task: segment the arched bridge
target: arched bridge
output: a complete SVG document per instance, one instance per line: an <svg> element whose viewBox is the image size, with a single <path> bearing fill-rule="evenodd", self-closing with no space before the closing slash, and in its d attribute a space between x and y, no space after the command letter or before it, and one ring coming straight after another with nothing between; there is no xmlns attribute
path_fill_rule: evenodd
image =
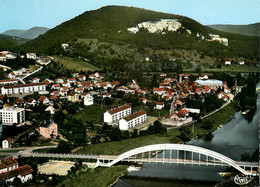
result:
<svg viewBox="0 0 260 187"><path fill-rule="evenodd" d="M149 162L158 163L175 163L197 165L214 165L231 166L233 167L245 175L252 175L252 167L255 167L257 165L246 165L246 162L243 166L242 162L237 162L231 159L224 155L211 150L210 150L196 146L183 144L153 144L155 145L150 145L137 148L130 150L116 157L109 159L105 159L100 155L97 165L99 166L108 167L112 166L117 163L121 161ZM251 171L246 171L245 168L247 167L251 167ZM161 157L156 156L162 151Z"/></svg>

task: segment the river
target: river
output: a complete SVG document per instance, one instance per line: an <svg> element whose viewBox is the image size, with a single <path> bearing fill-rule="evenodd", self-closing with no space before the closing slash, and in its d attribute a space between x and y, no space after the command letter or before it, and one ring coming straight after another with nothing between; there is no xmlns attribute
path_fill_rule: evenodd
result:
<svg viewBox="0 0 260 187"><path fill-rule="evenodd" d="M139 172L130 172L127 176L120 179L118 183L113 186L116 187L127 187L131 186L136 187L140 186L145 187L166 186L183 186L187 187L192 186L213 186L206 181L216 182L215 183L225 180L217 173L225 170L225 167L203 166L196 166L160 164L153 164L144 164L142 168ZM222 125L222 127L212 133L213 137L211 141L207 141L200 139L196 139L187 143L189 144L198 146L213 150L225 155L235 160L240 160L241 154L247 150L251 155L259 147L259 121L260 103L260 99L258 96L257 103L257 108L252 121L248 122L240 112L236 112L232 119L226 123ZM258 88L260 85L258 82Z"/></svg>

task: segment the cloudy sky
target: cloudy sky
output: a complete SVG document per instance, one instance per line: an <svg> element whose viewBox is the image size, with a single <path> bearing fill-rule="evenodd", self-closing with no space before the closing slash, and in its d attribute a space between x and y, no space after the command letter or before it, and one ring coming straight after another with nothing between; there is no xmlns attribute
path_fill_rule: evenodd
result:
<svg viewBox="0 0 260 187"><path fill-rule="evenodd" d="M0 33L9 29L28 29L35 26L40 26L52 28L67 20L71 19L80 14L88 10L92 10L97 9L103 6L112 5L118 5L131 6L149 9L164 12L183 15L194 19L205 25L210 24L247 24L260 22L260 0L0 0Z"/></svg>

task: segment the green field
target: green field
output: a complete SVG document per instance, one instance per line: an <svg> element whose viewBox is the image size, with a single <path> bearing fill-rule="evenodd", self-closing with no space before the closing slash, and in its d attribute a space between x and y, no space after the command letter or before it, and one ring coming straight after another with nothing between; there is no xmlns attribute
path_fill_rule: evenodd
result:
<svg viewBox="0 0 260 187"><path fill-rule="evenodd" d="M91 121L95 124L102 124L103 122L103 115L106 110L111 109L106 106L103 105L101 110L101 106L96 104L89 106L83 108L85 109L81 110L75 114L70 117L75 118L81 120L82 122Z"/></svg>
<svg viewBox="0 0 260 187"><path fill-rule="evenodd" d="M56 62L63 64L67 69L73 70L77 70L80 71L78 70L89 71L95 71L99 69L94 66L82 60L78 59L74 59L69 57L61 56L55 56L54 58Z"/></svg>
<svg viewBox="0 0 260 187"><path fill-rule="evenodd" d="M138 138L128 139L120 141L109 142L96 144L92 144L84 146L83 149L77 151L77 153L90 154L104 154L117 155L129 150L135 148L142 146L153 144L164 143L179 143L182 141L177 137L181 134L180 133L178 129L171 129L165 134L151 135L139 137ZM214 120L215 123L213 129L209 130L204 129L200 127L201 123L196 123L194 124L195 130L193 134L191 134L190 138L194 138L198 136L202 136L215 130L221 125L228 121L228 120L232 118L237 109L237 105L235 102L228 105L216 113L206 118L207 119ZM189 126L190 130L193 126Z"/></svg>
<svg viewBox="0 0 260 187"><path fill-rule="evenodd" d="M87 169L87 171L80 175L70 180L60 184L59 186L66 187L79 187L77 186L85 187L83 186L90 187L105 187L109 186L115 182L119 177L126 174L127 172L127 166L123 165L125 166L115 166L108 168L103 168L99 167L95 169Z"/></svg>
<svg viewBox="0 0 260 187"><path fill-rule="evenodd" d="M249 72L247 73L252 72L259 72L259 68L254 66L250 66L244 65L246 66L236 65L232 65L230 66L223 66L220 68L216 68L212 69L208 68L207 69L203 69L204 72Z"/></svg>

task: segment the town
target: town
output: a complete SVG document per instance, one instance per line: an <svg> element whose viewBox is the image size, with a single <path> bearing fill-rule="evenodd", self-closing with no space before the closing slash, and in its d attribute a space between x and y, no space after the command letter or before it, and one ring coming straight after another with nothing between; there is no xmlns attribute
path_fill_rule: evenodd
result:
<svg viewBox="0 0 260 187"><path fill-rule="evenodd" d="M230 88L226 81L211 79L210 75L203 73L158 73L156 82L159 84L150 90L146 88L141 88L135 79L125 85L121 85L119 80L108 80L105 73L93 72L71 72L70 77L64 76L51 80L50 78L40 79L37 75L55 62L54 57L37 57L35 52L20 56L14 53L7 51L1 51L1 61L2 75L5 79L0 80L1 88L1 94L0 98L1 106L0 112L2 140L2 149L18 148L22 146L41 146L46 144L53 145L58 145L60 152L71 152L73 147L82 146L89 142L93 144L103 142L116 141L120 140L122 135L126 138L135 136L161 132L176 127L187 126L212 114L232 101L236 94L240 93L243 86L238 86L237 82ZM32 170L31 166L26 166L24 170L14 166L13 170L6 170L1 177L6 181L12 181L19 175L22 183L32 178ZM100 119L94 119L86 113L82 113L85 121L72 121L77 123L73 130L67 125L74 119L69 116L77 115L78 112L87 111L92 106L92 114ZM17 58L30 61L30 66L15 69L8 66L4 63ZM110 126L117 135L113 134L101 135L98 129L103 126ZM212 129L212 121L205 125L205 129ZM152 127L159 124L159 131L154 131ZM231 60L226 60L224 65L231 65ZM238 61L238 65L245 65L245 62ZM12 167L10 164L1 168ZM20 174L24 172L30 176ZM73 135L74 132L79 134ZM86 124L87 128L82 124Z"/></svg>

